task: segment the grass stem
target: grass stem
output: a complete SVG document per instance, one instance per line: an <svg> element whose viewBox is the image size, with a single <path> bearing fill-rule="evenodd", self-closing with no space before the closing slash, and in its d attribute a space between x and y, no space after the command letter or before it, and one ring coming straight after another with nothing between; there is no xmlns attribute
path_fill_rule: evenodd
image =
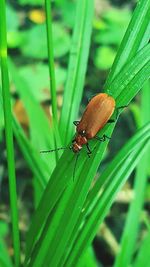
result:
<svg viewBox="0 0 150 267"><path fill-rule="evenodd" d="M3 105L4 110L5 132L6 139L7 157L8 168L9 186L10 201L11 209L12 227L13 241L14 249L15 267L19 267L20 265L20 240L19 236L18 215L17 203L16 182L15 168L14 155L13 142L12 119L11 108L10 99L9 84L9 80L7 62L7 51L6 28L6 7L5 0L1 0L0 3L0 52L1 74L2 83Z"/></svg>
<svg viewBox="0 0 150 267"><path fill-rule="evenodd" d="M57 124L58 119L57 118L57 105L56 88L55 71L54 64L54 60L53 43L52 25L51 5L51 1L49 0L45 0L45 4L46 18L47 38L48 56L49 66L50 84L50 90L52 102L52 109L53 119L56 124Z"/></svg>

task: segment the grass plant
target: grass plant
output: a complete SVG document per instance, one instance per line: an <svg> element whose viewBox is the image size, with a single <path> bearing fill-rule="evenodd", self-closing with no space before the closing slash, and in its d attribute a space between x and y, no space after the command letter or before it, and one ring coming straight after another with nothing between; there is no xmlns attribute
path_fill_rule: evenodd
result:
<svg viewBox="0 0 150 267"><path fill-rule="evenodd" d="M77 117L83 93L86 70L88 66L88 59L91 37L94 6L94 0L77 0L76 15L73 31L66 82L63 95L63 102L59 121L58 118L54 61L53 52L55 48L52 42L52 28L51 1L45 0L49 67L52 108L52 118L55 124L53 129L41 107L30 90L29 86L19 74L14 63L9 58L9 71L17 92L25 107L29 120L30 139L27 138L15 116L11 116L9 85L7 62L7 52L5 18L5 1L1 0L0 6L0 24L1 44L0 42L3 98L3 106L4 112L10 183L10 194L12 214L15 262L15 267L19 266L20 243L18 229L18 218L15 171L12 136L12 129L25 159L40 189L40 193L37 197L37 207L33 214L27 235L24 267L40 267L44 266L57 267L67 267L78 266L78 260L85 254L96 234L98 228L107 215L118 192L128 179L135 168L137 168L134 189L136 194L140 193L140 197L135 199L130 207L124 232L122 236L120 245L121 249L114 264L115 267L121 267L129 265L136 267L140 266L143 255L149 255L146 245L149 241L149 231L135 260L133 260L134 251L138 233L140 216L144 200L144 192L147 181L148 152L150 140L150 127L148 102L149 96L147 84L142 91L141 122L140 127L131 139L124 145L120 151L106 167L91 189L91 185L101 163L108 144L108 142L91 141L90 145L93 152L89 160L84 150L80 154L75 173L75 177L73 181L73 170L76 156L68 149L61 153L42 155L38 154L40 150L52 149L59 146L69 146L73 137L73 122ZM150 77L150 44L148 43L150 31L150 0L140 0L137 5L105 84L105 91L115 98L117 107L129 104ZM107 125L100 131L99 136L106 135L111 136L115 126L116 125ZM130 237L127 232L132 232L132 243L127 246ZM144 164L139 163L142 158ZM12 266L7 263L3 266Z"/></svg>

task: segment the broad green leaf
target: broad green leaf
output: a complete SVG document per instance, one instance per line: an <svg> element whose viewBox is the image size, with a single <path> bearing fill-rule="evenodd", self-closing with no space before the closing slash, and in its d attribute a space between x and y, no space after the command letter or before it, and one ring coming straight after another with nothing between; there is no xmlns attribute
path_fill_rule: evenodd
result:
<svg viewBox="0 0 150 267"><path fill-rule="evenodd" d="M9 61L9 67L12 78L14 83L16 87L16 90L20 96L23 102L26 111L29 118L30 126L29 124L30 129L31 139L33 144L38 151L43 150L47 147L51 147L54 148L54 139L52 129L50 128L50 124L40 105L34 97L34 96L28 85L28 83L20 76L19 75L15 66L12 61ZM52 159L51 164L49 164L50 169L52 170L54 166L55 162L54 161L53 154L51 158ZM44 160L48 162L48 158L45 157ZM38 118L37 116L38 113ZM37 134L38 131L38 136Z"/></svg>
<svg viewBox="0 0 150 267"><path fill-rule="evenodd" d="M7 26L7 30L8 32L13 31L18 29L19 25L19 17L13 8L9 5L7 5L6 8L6 12Z"/></svg>
<svg viewBox="0 0 150 267"><path fill-rule="evenodd" d="M18 13L9 5L6 6L6 11L7 27L7 43L8 47L13 48L19 47L21 44L23 40L23 35L20 31L19 33L19 28L18 30L20 24L19 17Z"/></svg>
<svg viewBox="0 0 150 267"><path fill-rule="evenodd" d="M49 82L48 66L47 65L42 63L39 63L35 65L30 65L24 66L19 68L19 73L20 75L28 85L28 86L33 94L35 99L39 102L45 101L50 99ZM56 71L56 85L58 89L62 88L66 78L66 70L63 68L56 66L55 73Z"/></svg>
<svg viewBox="0 0 150 267"><path fill-rule="evenodd" d="M50 148L54 148L54 130L51 126L52 126L45 114L44 111L38 102L35 98L28 84L24 78L19 75L15 66L12 62L13 61L9 60L9 67L14 84L15 84L16 90L22 100L29 119L29 128L31 140L32 144L36 150L40 155L40 151L46 150ZM47 177L46 180L49 178L55 166L56 162L55 154L53 152L51 156L51 161L48 160L50 159L46 156L44 157L41 153L42 161L45 161L49 170L49 176L45 176L45 167L43 172L44 174L40 178L40 172L38 175L37 184L35 181L34 185L35 191L37 187L38 188L41 188L41 193L42 193L43 186L45 183L45 178L42 184L42 181L43 177ZM55 134L59 142L59 135L57 131L55 131ZM26 155L26 159L27 159L29 164L31 164L31 162L29 161L30 157L27 157L27 153ZM42 186L42 187L36 186L39 181ZM22 149L25 149L25 146L22 146ZM39 194L39 200L41 195L41 194ZM22 143L21 141L20 146Z"/></svg>
<svg viewBox="0 0 150 267"><path fill-rule="evenodd" d="M100 16L99 23L102 20L104 26L99 28L99 31L96 31L94 38L94 41L105 46L112 45L117 47L120 43L124 34L128 24L131 18L131 13L129 9L125 8L113 8L111 7L107 10L102 11L101 18Z"/></svg>
<svg viewBox="0 0 150 267"><path fill-rule="evenodd" d="M75 19L75 13L76 1L61 0L59 1L60 0L55 0L56 5L57 5L60 10L63 20L63 24L64 23L68 26L72 28L73 28Z"/></svg>
<svg viewBox="0 0 150 267"><path fill-rule="evenodd" d="M103 17L106 22L107 20L107 24L108 22L111 27L112 24L117 25L121 27L127 27L129 22L131 18L131 11L127 8L129 7L120 8L120 7L118 8L114 7L110 7L108 10L104 10Z"/></svg>
<svg viewBox="0 0 150 267"><path fill-rule="evenodd" d="M46 31L46 27L43 23L42 25L37 25L30 29L31 30L26 31L26 34L24 42L21 47L21 50L24 55L29 57L34 58L42 59L47 58L47 46ZM55 57L60 57L64 56L68 51L69 53L70 43L70 39L69 35L62 25L54 22L53 26L53 30L54 34L53 35L54 49L54 53Z"/></svg>
<svg viewBox="0 0 150 267"><path fill-rule="evenodd" d="M110 67L112 64L114 60L116 52L115 50L108 46L103 46L99 47L96 51L95 58L94 63L95 61L95 66L99 69L105 70L106 69L110 68Z"/></svg>

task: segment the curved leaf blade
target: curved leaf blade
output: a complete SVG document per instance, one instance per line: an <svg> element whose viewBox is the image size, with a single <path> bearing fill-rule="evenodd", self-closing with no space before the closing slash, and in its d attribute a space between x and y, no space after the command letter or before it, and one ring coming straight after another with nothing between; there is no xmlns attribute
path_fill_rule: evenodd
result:
<svg viewBox="0 0 150 267"><path fill-rule="evenodd" d="M77 116L78 111L81 100L83 89L85 76L90 44L92 26L92 22L94 6L94 0L84 0L82 1L77 1L77 5L75 25L73 36L71 49L70 54L68 70L68 75L65 88L64 95L63 103L60 122L60 127L63 144L67 144L70 140L72 136L73 132L73 122Z"/></svg>

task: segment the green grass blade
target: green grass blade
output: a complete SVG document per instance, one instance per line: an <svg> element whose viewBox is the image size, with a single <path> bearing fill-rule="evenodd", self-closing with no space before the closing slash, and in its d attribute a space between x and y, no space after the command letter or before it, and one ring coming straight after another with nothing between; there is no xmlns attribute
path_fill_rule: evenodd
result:
<svg viewBox="0 0 150 267"><path fill-rule="evenodd" d="M150 125L147 125L136 134L121 150L113 160L113 163L108 166L107 168L101 176L100 179L98 179L93 188L89 193L87 197L84 205L83 210L79 217L77 222L70 239L69 242L69 248L67 252L63 256L62 260L64 261L64 260L71 249L73 241L77 235L79 228L83 221L83 224L87 215L93 212L94 206L97 202L99 203L100 192L101 188L107 188L107 187L113 178L113 175L117 175L116 174L122 163L122 166L127 159L134 151L134 150L138 149L138 146L142 144L144 135L148 134ZM113 168L112 170L112 165L113 164Z"/></svg>
<svg viewBox="0 0 150 267"><path fill-rule="evenodd" d="M106 170L107 174L103 173L100 178L100 179L104 180L108 177L109 181L104 186L101 192L99 187L98 195L93 207L87 217L85 217L84 225L78 229L80 229L74 245L68 258L64 266L73 266L85 249L89 244L92 240L100 223L101 223L109 209L116 194L120 188L124 183L137 164L147 147L149 142L148 141L150 138L149 131L146 131L143 135L144 140L138 147L137 144L135 150L130 153L130 156L126 157L123 163L120 162L114 172L115 165L115 161L112 161L110 165L109 165L111 172L108 176L108 171ZM142 152L141 154L138 152ZM150 123L149 126L150 128Z"/></svg>
<svg viewBox="0 0 150 267"><path fill-rule="evenodd" d="M36 178L40 186L42 191L43 191L46 186L48 180L50 175L49 174L49 168L45 161L43 161L37 151L36 152L25 135L21 127L15 118L13 118L13 130L17 141L19 145L24 157L26 161Z"/></svg>
<svg viewBox="0 0 150 267"><path fill-rule="evenodd" d="M28 236L28 243L27 248L28 250L26 254L26 260L28 261L35 244L35 243L38 238L39 230L37 229L42 229L46 222L48 217L55 205L57 201L66 187L69 187L69 182L71 179L71 185L73 181L73 171L75 158L72 152L66 151L63 156L58 163L57 167L51 177L51 183L49 182L44 193L41 201L35 214L34 215ZM76 180L79 184L73 183L75 192L71 193L68 188L67 194L73 195L73 199L74 203L70 205L72 205L74 210L74 204L75 204L77 205L74 213L79 212L78 206L76 200L80 195L80 200L84 201L85 195L86 195L92 178L95 173L95 169L98 167L100 159L102 156L101 150L103 153L106 144L102 143L98 152L97 152L96 148L92 155L91 160L87 159L87 155L82 153L80 164L76 171ZM88 175L86 180L84 174L88 172L86 171L89 170ZM81 187L83 191L85 194L81 194ZM64 196L63 201L66 201L66 198ZM91 163L93 168L90 169ZM51 200L50 202L49 196L51 196ZM69 211L73 210L70 207ZM95 157L96 155L97 153L97 157ZM49 225L49 223L46 224ZM65 196L68 197L70 196Z"/></svg>
<svg viewBox="0 0 150 267"><path fill-rule="evenodd" d="M100 263L98 266L97 262L93 247L91 245L84 254L79 260L78 265L77 263L77 267L83 267L87 266L87 262L88 263L88 267L97 267L97 266L101 267Z"/></svg>
<svg viewBox="0 0 150 267"><path fill-rule="evenodd" d="M58 210L59 208L59 215L57 212L53 211L53 217L49 216L48 220L47 220L42 234L36 245L34 250L32 254L32 257L30 263L26 266L31 267L31 266L35 267L44 265L47 266L57 266L59 261L60 255L56 258L55 255L55 251L56 247L54 241L54 235L57 233L59 236L59 240L61 243L62 238L61 233L62 235L62 230L61 232L57 231L61 218L64 212L65 206L66 208L71 192L72 194L72 189L73 185L69 185L67 189L65 194L64 194L59 202L54 210ZM62 229L63 231L64 222L63 220L62 225ZM51 228L52 229L54 230L52 232ZM50 245L53 243L53 246ZM58 251L61 253L61 250ZM60 246L60 244L56 245ZM70 218L69 221L67 222L70 222Z"/></svg>
<svg viewBox="0 0 150 267"><path fill-rule="evenodd" d="M42 149L46 146L53 147L54 145L52 132L47 118L39 104L35 99L28 85L25 81L18 73L17 68L10 58L9 59L9 69L11 76L16 88L16 90L20 97L23 102L26 111L29 118L31 133L31 137L34 141L34 143L40 147ZM36 132L36 131L38 131L38 136ZM41 121L42 123L42 128L41 125ZM37 119L37 115L38 113L38 117Z"/></svg>
<svg viewBox="0 0 150 267"><path fill-rule="evenodd" d="M36 249L33 254L35 255L30 262L29 266L38 266L39 261L41 265L44 264L54 266L59 266L59 261L61 256L63 252L62 248L65 249L66 244L69 238L72 225L75 221L86 195L86 193L89 187L93 176L91 174L91 179L84 181L84 177L82 174L82 179L77 180L69 186L67 188L61 199L57 205L57 209L52 218L50 217L46 222L44 234L38 242ZM61 229L60 226L60 220L61 222ZM55 231L51 231L52 228ZM66 225L66 220L68 222ZM59 243L57 242L59 239ZM65 209L65 214L64 212Z"/></svg>
<svg viewBox="0 0 150 267"><path fill-rule="evenodd" d="M125 227L122 238L121 239L120 250L115 262L114 266L117 267L125 267L129 265L131 261L132 256L134 252L134 248L136 243L139 227L140 221L140 217L144 201L144 198L145 190L147 182L147 177L148 179L147 173L149 161L149 153L148 153L143 156L142 160L137 168L137 173L135 178L134 193L134 199L131 204L129 210ZM142 105L141 109L142 123L143 124L150 120L150 115L149 106L150 100L149 83L147 83L143 89L142 92ZM131 236L131 232L132 234L132 239Z"/></svg>
<svg viewBox="0 0 150 267"><path fill-rule="evenodd" d="M48 57L49 67L50 85L50 92L52 104L52 113L53 117L52 118L52 122L53 134L54 144L53 148L61 147L61 143L60 138L58 124L57 105L56 85L55 73L54 60L53 41L52 23L51 4L51 0L45 0L46 21L47 35L47 39ZM59 154L57 150L55 151L55 155L56 161L57 161L59 157Z"/></svg>
<svg viewBox="0 0 150 267"><path fill-rule="evenodd" d="M107 181L111 180L110 172L112 176L112 172L113 173L115 174L117 169L122 162L123 164L123 162L138 146L142 144L144 135L147 137L149 130L150 125L149 123L146 125L137 132L134 137L131 138L128 142L121 150L116 156L113 160L113 165L115 166L112 171L112 167L110 163L105 171L105 175L102 176L100 180L96 182L93 188L89 193L87 198L85 206L89 205L89 210L92 205L91 202L93 198L94 200L94 196L98 195L99 189L99 188L103 186L106 181L106 177L107 177Z"/></svg>
<svg viewBox="0 0 150 267"><path fill-rule="evenodd" d="M139 1L133 14L132 19L129 25L125 35L119 49L113 65L109 74L108 78L106 82L106 88L109 87L112 81L120 71L125 64L134 56L136 55L137 51L143 47L148 43L150 32L150 0L142 0L140 1Z"/></svg>
<svg viewBox="0 0 150 267"><path fill-rule="evenodd" d="M42 228L54 206L67 185L72 176L74 160L74 156L66 151L61 159L58 163L57 168L52 175L50 183L48 183L47 187L39 206L36 213L35 213L29 233L30 239L29 237L27 259L29 258L33 247L36 241L38 234L38 229L42 229ZM79 195L82 195L79 201L83 201L86 196L91 180L95 173L100 163L103 154L107 144L107 142L104 144L97 142L97 147L94 151L89 162L87 156L82 153L80 163L80 167L76 172L76 178L79 182L76 189L76 186L74 189L76 194L72 193L73 197L79 198ZM135 92L143 85L143 80L139 78L140 76L144 78L144 74L147 80L149 76L149 70L147 66L150 63L145 60L145 55L147 58L148 51L147 47L143 49L144 53L139 52L137 58L140 62L141 70L138 67L138 71L134 73L128 72L128 77L126 74L126 79L128 80L128 84L124 83L124 87L122 87L122 91L118 98L118 107L122 99L122 93L124 96L124 100L123 104L128 103L131 99L131 95L135 96ZM104 132L110 137L112 132L113 126L110 125L105 127L106 130L101 130L101 136ZM121 73L119 77L119 87L124 80L124 71L121 78ZM79 213L79 211L75 210L75 199L73 199L74 203L72 202L70 210L74 209L74 211ZM133 84L134 74L136 75L136 79L139 79L138 84L138 88L135 82ZM128 93L128 87L132 82L132 86L130 89L130 93ZM134 70L133 66L132 61L130 62L132 71ZM136 69L137 68L135 59L133 60ZM49 201L49 195L51 195L51 201ZM130 69L130 64L126 67ZM86 173L86 179L84 178ZM83 192L81 189L84 188ZM141 63L144 61L144 64ZM79 205L80 207L83 205Z"/></svg>
<svg viewBox="0 0 150 267"><path fill-rule="evenodd" d="M39 151L37 152L33 146L31 144L25 135L22 128L13 115L12 121L12 125L14 134L22 152L25 159L29 167L37 179L37 183L38 182L41 189L41 193L43 191L46 185L50 175L49 167L46 162L42 160L40 156ZM2 109L2 92L0 87L0 106Z"/></svg>
<svg viewBox="0 0 150 267"><path fill-rule="evenodd" d="M139 267L143 266L145 267L149 267L149 252L150 236L150 230L147 235L144 239L142 243L141 249L140 250L137 256L136 257L136 258L133 265L131 266L135 267Z"/></svg>
<svg viewBox="0 0 150 267"><path fill-rule="evenodd" d="M47 186L42 197L42 200L38 206L38 207L32 219L32 222L29 231L27 241L27 243L26 260L28 261L35 243L38 237L39 233L39 229L42 229L44 224L56 203L59 198L69 182L72 178L72 174L73 162L74 154L73 156L72 152L66 151L63 155L59 161L57 165L57 169L55 169L51 177L51 183L50 181L48 182L49 186ZM44 204L47 203L46 205Z"/></svg>
<svg viewBox="0 0 150 267"><path fill-rule="evenodd" d="M41 151L41 150L45 150L48 148L53 148L55 147L53 134L53 129L51 128L47 118L39 103L37 102L32 94L28 85L22 77L18 75L17 69L11 60L9 58L9 67L10 73L13 78L13 82L15 83L16 89L21 99L22 100L29 119L30 125L29 123L30 130L31 140L36 150ZM55 154L52 154L50 163L48 157L44 156L43 159L49 166L50 175L55 165ZM41 121L42 123L42 128L41 125ZM37 115L38 113L38 117L37 119Z"/></svg>
<svg viewBox="0 0 150 267"><path fill-rule="evenodd" d="M147 122L149 122L150 118L150 112L149 108L150 98L150 81L147 81L141 93L141 109L140 107L141 115L141 124L143 124Z"/></svg>
<svg viewBox="0 0 150 267"><path fill-rule="evenodd" d="M100 188L103 186L104 186L105 179L107 176L107 179L111 180L112 179L111 175L109 178L109 171L110 173L112 168L110 164L105 172L105 177L103 174L100 179L96 184L91 192L87 198L84 208L83 207L84 212L82 212L70 239L69 243L70 251L71 249L71 243L77 234L78 228L79 230L79 224L80 226L82 219L83 221L86 213L88 217L88 213L91 212L92 214L92 209L96 202L98 197ZM143 133L143 129L142 132L140 129L141 134L137 137L139 138L137 140L136 138L130 141L121 151L114 160L114 165L115 167L113 171L114 174L117 173L116 167L117 168L118 168L118 164L120 164L120 158L125 161L125 157L128 157L131 152L134 151L135 148L140 141L141 143ZM148 87L144 94L143 109L144 113L143 115L144 121L148 121L149 119L149 114L148 116L149 108L149 102ZM140 191L142 192L143 187L144 189L143 180L142 182L140 178L138 185L139 184ZM141 179L141 174L142 173L143 174L142 170L144 169L145 171L145 164L144 164L140 174L139 173ZM139 197L138 201L140 204L142 197ZM129 231L129 229L127 230L128 234L129 232L131 233L133 229ZM148 125L147 131L149 131L149 127ZM130 251L131 246L128 246ZM145 131L147 126L146 126L144 130ZM65 258L66 254L66 252L64 256ZM92 204L92 200L94 200L93 202ZM130 242L128 243L131 243L131 239ZM64 262L64 257L63 260ZM124 265L119 265L122 266Z"/></svg>
<svg viewBox="0 0 150 267"><path fill-rule="evenodd" d="M148 80L150 74L149 69L150 71L150 44L148 44L137 53L135 57L132 58L123 68L117 76L112 82L110 86L107 87L107 92L109 93L110 92L113 96L119 103L121 105L127 104L137 93L139 89L146 80ZM128 88L128 90L124 89Z"/></svg>
<svg viewBox="0 0 150 267"><path fill-rule="evenodd" d="M136 242L138 232L139 228L139 220L144 199L144 195L146 184L147 178L147 174L144 172L147 168L148 159L147 155L144 155L142 159L142 163L140 164L139 165L135 179L135 187L134 185L135 191L134 190L135 197L130 207L125 227L121 241L120 250L114 266L117 267L123 267L128 266L131 260L131 258L133 254Z"/></svg>
<svg viewBox="0 0 150 267"><path fill-rule="evenodd" d="M69 61L68 71L68 75L65 88L64 95L62 110L60 122L60 127L63 144L67 144L70 140L73 134L73 121L77 118L79 107L81 100L83 89L86 70L89 51L90 41L91 37L92 23L94 4L94 0L84 0L82 1L78 0L77 3L76 17L74 30Z"/></svg>
<svg viewBox="0 0 150 267"><path fill-rule="evenodd" d="M57 105L56 88L55 74L54 61L53 44L52 27L51 4L51 0L45 0L45 4L46 18L47 36L47 40L48 54L49 67L50 83L50 90L52 102L52 112L55 125L56 124L57 124L58 119L57 116Z"/></svg>
<svg viewBox="0 0 150 267"><path fill-rule="evenodd" d="M69 186L66 191L61 200L57 206L57 209L54 216L49 218L46 222L44 233L39 240L35 250L33 254L34 254L30 263L28 266L36 266L40 263L41 265L45 263L46 265L50 264L52 266L61 266L59 262L59 258L63 252L62 247L65 248L65 245L68 240L71 233L70 229L75 222L79 212L79 207L82 207L87 190L89 187L91 180L85 181L84 176L80 174L80 178L71 189ZM63 215L64 208L66 204L65 213ZM85 174L85 168L83 172ZM59 223L61 222L61 228ZM51 231L52 228L55 231ZM57 215L57 210L59 211ZM66 221L68 222L66 226ZM69 218L69 221L66 219ZM93 177L92 175L89 176ZM47 250L47 255L46 253Z"/></svg>
<svg viewBox="0 0 150 267"><path fill-rule="evenodd" d="M19 234L18 215L17 198L16 185L15 166L14 157L13 138L12 121L11 106L10 102L9 81L8 73L7 60L7 50L6 29L6 10L5 1L3 0L0 3L0 55L1 71L2 83L3 105L4 110L5 130L6 143L7 153L8 175L9 179L9 192L10 196L11 214L12 224L13 240L14 252L15 262L15 266L18 267L20 266L20 239Z"/></svg>
<svg viewBox="0 0 150 267"><path fill-rule="evenodd" d="M68 241L82 209L91 181L96 172L107 144L107 142L102 144L93 142L92 147L97 146L92 155L91 160L87 159L87 158L83 151L80 156L80 164L77 169L76 174L76 180L73 184L68 182L72 179L72 172L74 160L74 156L66 151L58 163L57 167L52 174L51 181L47 186L37 210L34 215L31 227L29 232L28 249L26 256L26 266L37 266L38 263L37 256L43 265L45 256L47 261L51 262L52 266L57 266L61 256L64 252ZM117 101L117 105L127 104L134 96L143 85L143 81L149 78L150 57L149 59L150 46L148 45L139 51L135 57L130 60L112 83L112 87L108 87L109 93L113 92ZM108 135L111 135L114 126L106 126L104 130L101 131L101 136L104 132ZM54 226L57 230L52 232L50 227ZM69 223L66 225L67 218L70 218ZM62 206L65 212L62 215ZM49 202L49 195L51 195L51 199ZM50 247L52 247L52 251L50 251ZM118 182L118 187L121 182ZM39 233L39 228L42 231ZM134 154L135 158L138 156ZM60 234L61 236L61 243L60 240ZM117 190L116 186L115 193Z"/></svg>

